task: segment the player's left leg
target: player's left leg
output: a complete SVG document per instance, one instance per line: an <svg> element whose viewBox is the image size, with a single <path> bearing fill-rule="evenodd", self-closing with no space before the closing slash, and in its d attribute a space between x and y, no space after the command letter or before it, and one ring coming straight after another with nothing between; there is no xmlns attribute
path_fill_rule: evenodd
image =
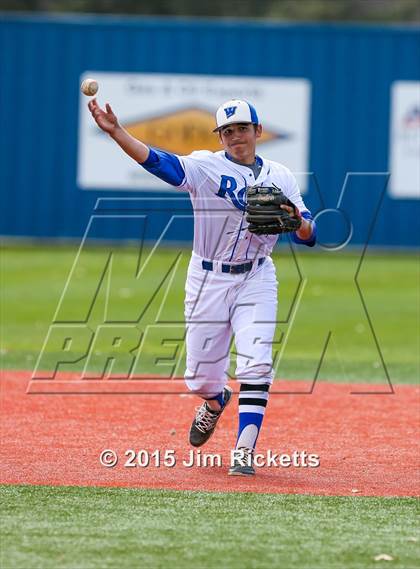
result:
<svg viewBox="0 0 420 569"><path fill-rule="evenodd" d="M253 455L264 417L268 402L270 385L273 380L272 355L272 345L275 329L277 306L277 284L274 267L271 260L267 258L265 266L255 273L250 275L240 288L232 315L232 327L235 333L235 341L237 352L237 364L236 375L241 384L239 398L239 417L237 441L235 447L233 465L228 474L235 475L253 475L255 471L253 465Z"/></svg>
<svg viewBox="0 0 420 569"><path fill-rule="evenodd" d="M232 466L229 472L230 475L252 475L256 473L253 466L253 455L263 421L269 394L269 384L257 385L246 383L241 383L238 408L239 414L238 434L233 456Z"/></svg>

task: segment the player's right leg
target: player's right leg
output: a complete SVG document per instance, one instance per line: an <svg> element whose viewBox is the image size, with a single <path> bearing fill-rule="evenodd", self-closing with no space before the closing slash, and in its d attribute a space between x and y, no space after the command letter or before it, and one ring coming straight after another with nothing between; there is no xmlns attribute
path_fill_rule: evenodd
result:
<svg viewBox="0 0 420 569"><path fill-rule="evenodd" d="M228 379L227 372L229 364L230 326L219 324L205 324L189 323L187 327L187 368L185 374L186 384L190 390L201 398L205 400L196 410L196 414L192 423L190 431L190 444L196 447L201 446L208 441L214 431L222 413L230 401L233 392L226 384Z"/></svg>
<svg viewBox="0 0 420 569"><path fill-rule="evenodd" d="M227 280L220 274L204 271L201 265L193 258L189 268L186 286L185 315L187 330L186 338L187 358L187 368L185 374L186 383L189 390L205 400L197 410L190 431L190 443L197 447L207 442L213 433L224 410L231 400L232 391L226 384L228 379L227 372L229 365L229 352L231 337L231 328L229 318L229 308L226 298Z"/></svg>
<svg viewBox="0 0 420 569"><path fill-rule="evenodd" d="M218 422L223 412L231 400L233 392L229 386L225 386L222 391L215 398L207 399L201 406L197 408L195 416L190 429L189 440L191 445L195 447L200 447L208 441L214 432ZM215 402L218 406L218 410L214 410L210 405Z"/></svg>

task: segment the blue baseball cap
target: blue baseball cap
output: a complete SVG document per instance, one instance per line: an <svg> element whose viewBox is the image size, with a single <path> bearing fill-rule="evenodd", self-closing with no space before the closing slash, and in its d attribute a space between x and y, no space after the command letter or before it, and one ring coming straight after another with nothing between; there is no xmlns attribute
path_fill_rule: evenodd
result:
<svg viewBox="0 0 420 569"><path fill-rule="evenodd" d="M255 109L251 104L243 100L233 99L224 103L217 109L216 116L216 127L212 132L217 132L222 128L230 124L237 123L249 123L258 125L259 123L258 117Z"/></svg>

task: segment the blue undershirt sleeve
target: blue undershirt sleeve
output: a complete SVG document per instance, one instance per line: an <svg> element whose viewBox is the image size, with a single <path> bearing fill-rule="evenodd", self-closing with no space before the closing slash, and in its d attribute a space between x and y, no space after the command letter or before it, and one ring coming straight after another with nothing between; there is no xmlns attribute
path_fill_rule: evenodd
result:
<svg viewBox="0 0 420 569"><path fill-rule="evenodd" d="M166 182L174 186L180 186L185 179L185 172L178 157L171 153L164 151L150 148L150 152L146 161L142 163L139 163L144 169Z"/></svg>
<svg viewBox="0 0 420 569"><path fill-rule="evenodd" d="M309 211L305 211L303 212L302 213L302 217L308 220L312 220L312 233L309 239L304 240L299 238L296 234L296 232L292 233L292 239L295 243L299 244L303 244L307 246L312 247L315 245L316 241L316 233L317 235L316 225L314 221L313 220L311 213Z"/></svg>

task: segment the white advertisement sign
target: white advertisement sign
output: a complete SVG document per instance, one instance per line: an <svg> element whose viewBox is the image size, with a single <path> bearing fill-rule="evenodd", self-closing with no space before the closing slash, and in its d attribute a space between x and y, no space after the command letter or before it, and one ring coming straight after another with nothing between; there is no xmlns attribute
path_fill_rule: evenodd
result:
<svg viewBox="0 0 420 569"><path fill-rule="evenodd" d="M412 81L397 81L392 84L391 101L391 117L390 150L389 169L391 174L390 181L390 194L397 198L420 198L420 82Z"/></svg>
<svg viewBox="0 0 420 569"><path fill-rule="evenodd" d="M221 151L218 135L211 132L215 126L214 114L218 106L230 98L240 98L249 101L256 109L264 130L256 152L263 157L282 162L295 173L304 192L306 185L306 173L308 169L308 155L310 108L310 82L304 79L289 79L171 74L111 73L88 71L81 76L80 81L88 77L94 77L99 83L98 102L103 107L108 101L124 127L134 136L148 145L180 155L186 155L195 150ZM96 126L87 108L88 98L81 94L80 101L78 159L78 186L84 189L131 189L135 190L170 189L169 185L148 173L124 154L109 137Z"/></svg>

